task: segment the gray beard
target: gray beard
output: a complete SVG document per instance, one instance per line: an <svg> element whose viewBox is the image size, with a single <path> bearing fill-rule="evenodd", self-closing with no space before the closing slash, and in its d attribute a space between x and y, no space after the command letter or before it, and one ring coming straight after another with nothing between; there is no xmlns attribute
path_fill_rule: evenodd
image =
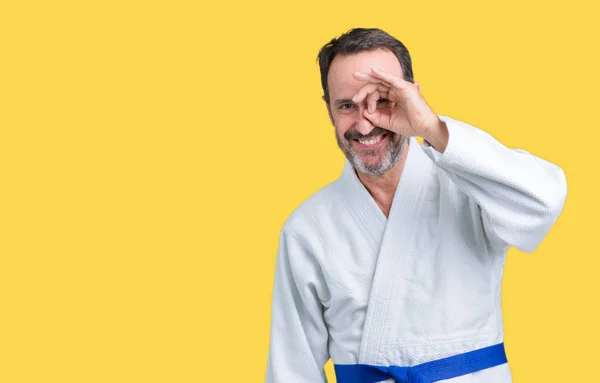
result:
<svg viewBox="0 0 600 383"><path fill-rule="evenodd" d="M346 141L347 145L343 145L336 131L336 137L338 145L345 155L348 160L355 169L365 174L376 176L381 176L389 170L394 167L402 155L409 139L407 136L403 136L398 142L394 142L390 136L390 141L387 149L378 163L374 165L367 165L355 151L350 142ZM369 156L378 153L375 151L366 151L365 155Z"/></svg>

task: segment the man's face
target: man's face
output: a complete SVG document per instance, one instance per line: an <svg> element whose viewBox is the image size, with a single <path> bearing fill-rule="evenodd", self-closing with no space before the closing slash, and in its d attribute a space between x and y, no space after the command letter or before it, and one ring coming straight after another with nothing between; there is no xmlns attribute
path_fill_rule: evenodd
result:
<svg viewBox="0 0 600 383"><path fill-rule="evenodd" d="M337 141L339 146L355 169L364 173L379 176L394 166L400 158L408 137L403 137L390 131L372 125L362 112L367 108L366 97L360 105L353 103L352 98L365 83L354 78L353 73L357 71L366 73L370 72L371 66L392 74L403 76L399 61L393 53L383 50L375 51L362 52L348 56L336 56L332 62L328 75L329 94L330 98L328 108L332 122L335 127ZM386 107L385 100L381 100L377 107Z"/></svg>

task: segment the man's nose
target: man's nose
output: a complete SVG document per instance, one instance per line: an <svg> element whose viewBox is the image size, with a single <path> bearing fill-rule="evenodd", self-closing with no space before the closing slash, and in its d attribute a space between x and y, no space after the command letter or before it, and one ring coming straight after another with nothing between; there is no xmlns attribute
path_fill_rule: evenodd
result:
<svg viewBox="0 0 600 383"><path fill-rule="evenodd" d="M361 107L360 107L358 112L359 112L358 120L356 124L356 130L361 133L361 134L366 135L371 132L374 128L374 125L363 115L365 108Z"/></svg>

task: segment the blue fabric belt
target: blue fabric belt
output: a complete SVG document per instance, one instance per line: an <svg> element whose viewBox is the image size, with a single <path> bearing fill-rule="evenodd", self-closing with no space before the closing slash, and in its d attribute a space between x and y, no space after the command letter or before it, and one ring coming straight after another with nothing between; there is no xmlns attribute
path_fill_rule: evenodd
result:
<svg viewBox="0 0 600 383"><path fill-rule="evenodd" d="M334 364L337 383L371 383L383 381L391 378L400 383L429 383L452 378L460 376L507 363L506 353L505 355L504 342L496 345L409 367L389 366L389 367L360 364L342 365Z"/></svg>

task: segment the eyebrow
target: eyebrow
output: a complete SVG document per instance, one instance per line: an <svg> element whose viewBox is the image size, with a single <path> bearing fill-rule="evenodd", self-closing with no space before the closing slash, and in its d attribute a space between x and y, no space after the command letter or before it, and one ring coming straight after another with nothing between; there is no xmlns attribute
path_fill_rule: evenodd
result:
<svg viewBox="0 0 600 383"><path fill-rule="evenodd" d="M337 99L339 100L335 100L335 105L338 106L340 105L349 103L351 104L355 103L351 100L353 99Z"/></svg>

